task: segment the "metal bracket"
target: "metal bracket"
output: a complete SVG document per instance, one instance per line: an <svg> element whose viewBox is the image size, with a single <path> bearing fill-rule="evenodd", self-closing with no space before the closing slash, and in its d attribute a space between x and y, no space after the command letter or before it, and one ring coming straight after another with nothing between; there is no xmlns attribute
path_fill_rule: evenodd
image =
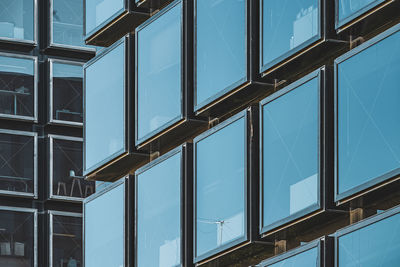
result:
<svg viewBox="0 0 400 267"><path fill-rule="evenodd" d="M275 255L286 252L287 250L287 240L275 240L274 249L274 251Z"/></svg>

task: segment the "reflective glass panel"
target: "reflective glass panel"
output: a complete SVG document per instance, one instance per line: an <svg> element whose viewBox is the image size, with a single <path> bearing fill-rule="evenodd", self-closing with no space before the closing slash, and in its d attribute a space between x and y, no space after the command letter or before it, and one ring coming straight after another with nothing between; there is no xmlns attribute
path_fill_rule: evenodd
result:
<svg viewBox="0 0 400 267"><path fill-rule="evenodd" d="M180 222L181 216L180 204L181 178L181 153L178 153L173 156L161 162L137 176L137 190L138 194L137 213L138 226L137 249L137 267L155 266L164 267L171 267L179 265L181 261L180 252L181 246L181 238L180 234L181 226Z"/></svg>
<svg viewBox="0 0 400 267"><path fill-rule="evenodd" d="M104 23L108 20L116 13L120 10L124 8L124 0L84 0L86 4L86 35L96 29L95 28Z"/></svg>
<svg viewBox="0 0 400 267"><path fill-rule="evenodd" d="M354 15L358 12L365 8L369 5L374 4L372 3L377 4L384 1L385 0L335 0L339 2L337 3L338 7L338 17L339 21L342 21Z"/></svg>
<svg viewBox="0 0 400 267"><path fill-rule="evenodd" d="M85 267L119 267L124 266L124 229L125 225L124 220L124 184L122 184L99 196L95 199L85 204L85 213L84 217L85 223Z"/></svg>
<svg viewBox="0 0 400 267"><path fill-rule="evenodd" d="M72 266L75 267L82 266L82 217L76 217L57 215L53 215L52 236L52 261L53 259L52 266L55 267L68 267Z"/></svg>
<svg viewBox="0 0 400 267"><path fill-rule="evenodd" d="M74 46L85 46L83 35L83 0L52 0L53 7L52 12L52 39L53 43Z"/></svg>
<svg viewBox="0 0 400 267"><path fill-rule="evenodd" d="M34 193L34 176L36 167L34 161L35 150L34 137L32 136L28 136L15 134L11 134L0 132L0 190L27 193Z"/></svg>
<svg viewBox="0 0 400 267"><path fill-rule="evenodd" d="M125 138L124 130L125 110L125 101L124 97L125 85L125 43L122 43L85 69L85 81L86 85L85 90L85 135L85 148L86 162L85 169L91 168L112 156L124 150Z"/></svg>
<svg viewBox="0 0 400 267"><path fill-rule="evenodd" d="M34 41L35 37L34 36L34 0L0 0L0 38L4 37L9 38L23 40Z"/></svg>
<svg viewBox="0 0 400 267"><path fill-rule="evenodd" d="M338 267L347 267L360 266L365 267L388 266L400 266L400 241L400 213L393 216L355 231L347 234L338 238Z"/></svg>
<svg viewBox="0 0 400 267"><path fill-rule="evenodd" d="M263 144L263 226L269 225L318 203L318 182L319 178L318 165L318 143L319 123L318 119L319 107L319 78L314 78L280 97L264 105L262 110L263 114L262 126L263 132L262 140Z"/></svg>
<svg viewBox="0 0 400 267"><path fill-rule="evenodd" d="M34 73L35 69L35 62L33 59L17 58L5 56L0 56L0 113L13 116L34 117L35 83Z"/></svg>
<svg viewBox="0 0 400 267"><path fill-rule="evenodd" d="M400 168L400 140L396 134L400 129L400 107L398 103L400 99L399 83L400 65L400 31L383 40L342 62L337 67L338 121L338 193L340 194Z"/></svg>
<svg viewBox="0 0 400 267"><path fill-rule="evenodd" d="M196 69L196 104L200 104L211 97L212 97L246 77L246 0L224 0L220 1L210 0L197 0L196 3Z"/></svg>
<svg viewBox="0 0 400 267"><path fill-rule="evenodd" d="M84 179L82 175L82 142L55 138L52 141L53 152L52 150L53 159L52 188L53 195L69 197L76 197L83 198L88 196L94 192L95 188L95 183Z"/></svg>
<svg viewBox="0 0 400 267"><path fill-rule="evenodd" d="M269 64L273 61L282 56L293 49L300 47L319 34L319 0L299 0L295 1L291 0L262 0L262 10L263 14L262 21L262 66Z"/></svg>
<svg viewBox="0 0 400 267"><path fill-rule="evenodd" d="M297 266L308 267L318 267L319 265L318 260L319 262L319 251L317 246L313 248L305 251L288 258L270 265L265 265L261 264L261 266L276 267L293 267Z"/></svg>
<svg viewBox="0 0 400 267"><path fill-rule="evenodd" d="M34 223L34 213L30 212L13 211L5 210L0 210L0 266L15 267L34 267L34 238L35 234Z"/></svg>
<svg viewBox="0 0 400 267"><path fill-rule="evenodd" d="M181 36L181 32L182 26L181 21L182 3L180 2L159 17L137 33L138 43L137 51L138 55L137 64L138 77L137 86L138 131L138 139L142 138L176 118L181 116L181 51L182 47Z"/></svg>
<svg viewBox="0 0 400 267"><path fill-rule="evenodd" d="M245 133L246 125L244 117L236 121L202 140L196 143L196 174L196 242L196 256L199 256L212 250L220 247L245 235L245 183L246 143Z"/></svg>
<svg viewBox="0 0 400 267"><path fill-rule="evenodd" d="M75 122L83 122L83 113L82 108L83 104L82 99L83 75L83 70L81 65L77 65L54 62L52 65L52 78L53 102L53 120Z"/></svg>

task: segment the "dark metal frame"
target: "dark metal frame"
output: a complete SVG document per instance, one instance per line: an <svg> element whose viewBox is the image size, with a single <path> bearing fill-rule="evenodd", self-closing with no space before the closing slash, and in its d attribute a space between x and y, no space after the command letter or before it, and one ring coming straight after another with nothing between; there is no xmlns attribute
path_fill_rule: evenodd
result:
<svg viewBox="0 0 400 267"><path fill-rule="evenodd" d="M135 222L134 255L135 261L134 266L137 266L137 252L138 246L137 242L138 230L138 183L139 175L174 156L180 154L180 194L180 211L181 215L180 222L181 227L180 232L181 239L180 250L180 258L181 264L176 266L191 266L192 262L192 248L193 244L192 235L192 224L190 214L192 196L191 192L192 188L192 176L193 172L192 163L193 163L192 144L186 143L170 151L139 169L135 173L135 216L134 214Z"/></svg>
<svg viewBox="0 0 400 267"><path fill-rule="evenodd" d="M400 212L400 205L383 212L375 215L371 217L354 224L348 226L342 229L337 231L333 236L335 240L334 251L334 258L335 264L333 266L338 267L338 253L338 240L340 237L351 233L379 222L391 217L399 214Z"/></svg>
<svg viewBox="0 0 400 267"><path fill-rule="evenodd" d="M124 252L124 266L132 266L133 258L131 251L133 250L132 245L132 239L133 231L131 225L133 222L133 203L132 196L133 188L131 176L127 176L106 187L102 190L84 199L83 204L83 223L82 221L83 228L83 232L82 236L83 244L85 244L85 232L86 226L85 222L86 216L85 217L86 208L86 204L101 197L103 195L122 185L124 186L124 194L123 198L124 206L124 218L122 218L124 225ZM83 262L85 262L85 245L83 245L82 250L83 248L82 255ZM85 266L86 264L82 265Z"/></svg>
<svg viewBox="0 0 400 267"><path fill-rule="evenodd" d="M334 83L334 114L335 118L334 131L334 168L334 201L339 205L350 200L361 196L367 193L366 189L373 190L379 188L379 185L400 175L400 167L366 182L342 193L338 193L339 174L338 173L339 164L338 159L339 155L338 146L338 114L339 110L338 95L338 65L350 58L362 52L372 46L400 31L400 24L399 24L381 33L373 38L341 56L335 60L334 65L335 72Z"/></svg>
<svg viewBox="0 0 400 267"><path fill-rule="evenodd" d="M110 164L116 166L117 162L126 158L127 161L129 157L136 157L137 159L129 169L133 169L137 166L143 165L148 158L148 154L141 152L137 152L134 147L133 136L134 127L132 124L134 113L133 101L131 101L132 96L133 78L131 74L132 70L133 44L133 39L132 35L128 34L108 48L103 50L93 59L84 65L84 77L86 77L86 69L102 58L116 48L123 44L124 48L124 103L124 148L123 149L104 159L95 165L88 168L86 166L86 147L85 143L86 135L86 130L84 127L84 142L83 151L84 155L83 159L84 165L84 175L89 177L106 170ZM106 179L104 180L115 180L128 173L120 173L124 170L118 169L119 175L110 178L106 172L104 175ZM86 113L86 82L84 82L83 89L83 108L84 114ZM86 120L86 114L84 116L84 125ZM104 177L100 177L99 181L105 178Z"/></svg>
<svg viewBox="0 0 400 267"><path fill-rule="evenodd" d="M324 135L325 115L325 98L326 82L325 67L316 70L295 82L280 90L261 101L259 110L260 114L260 145L259 149L260 157L260 171L259 175L260 179L260 231L261 234L267 233L276 228L297 220L307 215L320 210L323 209L327 200L325 195L326 191L324 187L326 178L325 176L324 147L325 139ZM269 103L278 99L288 93L305 84L315 78L318 79L318 111L319 109L317 125L318 123L318 200L317 204L312 205L276 222L266 226L263 226L263 189L264 185L263 178L263 150L264 152L263 143L263 107Z"/></svg>
<svg viewBox="0 0 400 267"><path fill-rule="evenodd" d="M249 121L249 116L247 109L233 116L225 121L196 137L193 141L194 152L193 159L193 232L193 247L194 263L198 263L204 260L248 241L251 239L251 227L253 226L251 222L251 215L250 211L252 208L250 207L251 197L250 187L251 187L251 175L250 171L251 167L248 157L250 150L248 127ZM245 169L244 171L245 175L243 178L244 202L244 235L221 246L200 255L197 255L196 249L197 249L196 227L197 205L197 177L196 173L197 165L196 147L198 142L236 122L243 118L245 122L244 133L245 131L245 146L244 163Z"/></svg>

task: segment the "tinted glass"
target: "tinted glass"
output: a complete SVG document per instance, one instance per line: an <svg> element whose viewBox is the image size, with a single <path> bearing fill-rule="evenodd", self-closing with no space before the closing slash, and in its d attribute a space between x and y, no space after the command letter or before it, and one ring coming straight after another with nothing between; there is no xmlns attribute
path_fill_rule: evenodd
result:
<svg viewBox="0 0 400 267"><path fill-rule="evenodd" d="M125 101L124 96L125 86L124 82L125 78L124 64L125 60L125 44L121 43L111 51L89 66L85 71L85 80L86 84L85 101L86 106L85 113L85 129L86 169L90 168L124 149L124 126L124 115Z"/></svg>
<svg viewBox="0 0 400 267"><path fill-rule="evenodd" d="M314 37L318 36L319 32L319 0L300 0L296 1L288 0L262 0L263 7L262 8L263 15L262 20L262 64L263 66L270 63L291 50L301 46Z"/></svg>
<svg viewBox="0 0 400 267"><path fill-rule="evenodd" d="M83 73L82 66L73 64L57 63L52 63L53 76L52 77L53 103L53 119L58 121L81 122L83 121L83 117L82 106L83 106L82 99Z"/></svg>
<svg viewBox="0 0 400 267"><path fill-rule="evenodd" d="M319 126L318 117L319 109L318 78L314 78L273 101L263 106L262 137L263 147L263 226L269 225L304 209L318 202L318 181L319 177L318 168L318 138Z"/></svg>
<svg viewBox="0 0 400 267"><path fill-rule="evenodd" d="M96 183L85 180L82 174L82 142L54 138L53 141L53 149L52 153L53 157L53 174L52 172L53 195L71 197L76 197L83 198L88 196L94 192Z"/></svg>
<svg viewBox="0 0 400 267"><path fill-rule="evenodd" d="M341 63L337 66L338 102L338 192L342 193L394 170L400 168L400 140L396 134L400 129L400 107L398 103L400 96L399 86L400 63L400 33L398 32L372 46Z"/></svg>
<svg viewBox="0 0 400 267"><path fill-rule="evenodd" d="M108 192L85 204L85 267L119 267L124 266L124 184L122 184Z"/></svg>
<svg viewBox="0 0 400 267"><path fill-rule="evenodd" d="M297 266L308 267L318 267L319 265L318 261L319 259L318 251L319 253L318 247L313 248L295 255L279 262L269 265L262 265L260 266L279 267L293 267Z"/></svg>
<svg viewBox="0 0 400 267"><path fill-rule="evenodd" d="M138 267L154 266L165 267L170 267L179 265L181 261L180 258L181 239L180 234L181 227L180 220L180 212L181 153L178 153L137 176L138 182L137 187L138 197L137 210L138 218L137 256Z"/></svg>
<svg viewBox="0 0 400 267"><path fill-rule="evenodd" d="M354 15L358 12L365 8L369 5L374 4L372 3L377 4L384 1L385 0L340 0L342 1L336 0L337 1L338 9L338 15L339 21L341 21Z"/></svg>
<svg viewBox="0 0 400 267"><path fill-rule="evenodd" d="M196 0L196 29L197 33L196 42L196 71L196 104L199 104L242 79L246 77L246 0L224 0L220 1L210 0Z"/></svg>
<svg viewBox="0 0 400 267"><path fill-rule="evenodd" d="M124 8L124 0L84 0L86 5L86 34L90 33L97 27L111 18L115 13Z"/></svg>
<svg viewBox="0 0 400 267"><path fill-rule="evenodd" d="M179 3L137 33L138 43L137 51L138 55L137 69L138 73L138 83L137 87L138 95L137 103L138 113L138 138L142 138L151 132L162 126L181 115L181 49L182 45L181 40L181 16L182 4Z"/></svg>
<svg viewBox="0 0 400 267"><path fill-rule="evenodd" d="M34 193L34 176L36 167L34 161L35 150L34 137L14 134L2 133L0 131L0 190L28 193Z"/></svg>
<svg viewBox="0 0 400 267"><path fill-rule="evenodd" d="M246 175L245 170L245 145L245 132L246 126L245 119L242 118L200 141L196 145L196 211L196 255L199 256L205 253L222 246L234 240L244 236L245 222L245 179Z"/></svg>
<svg viewBox="0 0 400 267"><path fill-rule="evenodd" d="M387 266L400 266L400 244L398 240L400 239L400 215L398 214L355 231L338 238L338 267L362 266L364 267Z"/></svg>
<svg viewBox="0 0 400 267"><path fill-rule="evenodd" d="M0 266L15 267L34 267L34 238L35 234L34 225L34 213L30 212L0 210Z"/></svg>
<svg viewBox="0 0 400 267"><path fill-rule="evenodd" d="M35 39L34 34L34 0L0 0L0 37L32 41Z"/></svg>
<svg viewBox="0 0 400 267"><path fill-rule="evenodd" d="M52 39L53 43L66 45L77 46L84 46L83 29L83 0L53 0L52 19L53 19L52 24Z"/></svg>
<svg viewBox="0 0 400 267"><path fill-rule="evenodd" d="M35 95L34 97L35 81L34 77L35 61L32 59L15 58L6 56L0 56L0 113L8 115L17 116L34 117L34 103Z"/></svg>
<svg viewBox="0 0 400 267"><path fill-rule="evenodd" d="M74 266L75 267L82 266L82 218L80 217L63 216L59 215L53 215L53 232L51 237L53 245L52 250L53 253L52 258L53 262L52 263L54 267Z"/></svg>

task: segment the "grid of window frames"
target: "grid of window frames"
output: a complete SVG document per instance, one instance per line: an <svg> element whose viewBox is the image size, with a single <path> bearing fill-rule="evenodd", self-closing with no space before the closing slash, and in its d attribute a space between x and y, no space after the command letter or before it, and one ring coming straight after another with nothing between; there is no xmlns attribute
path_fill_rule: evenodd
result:
<svg viewBox="0 0 400 267"><path fill-rule="evenodd" d="M324 219L312 240L299 236L305 244L287 252L260 262L258 266L350 266L356 262L366 263L372 254L373 267L384 253L382 247L394 252L398 245L394 237L387 245L371 244L376 239L387 235L382 229L393 228L398 209L388 211L344 229L339 229L354 222L353 206L347 203L348 198L359 200L385 183L390 194L394 194L394 182L399 175L398 146L395 136L398 121L396 84L400 61L398 56L400 24L387 26L385 32L375 28L359 47L338 34L346 27L358 32L357 23L394 2L378 0L335 1L331 8L335 15L330 17L326 13L328 2L323 0L280 1L261 0L256 4L244 0L226 1L195 0L191 11L185 8L185 0L176 0L163 7L135 30L135 47L123 47L124 41L119 41L92 62L104 60L101 72L88 63L86 70L85 93L86 131L92 130L91 135L85 135L85 146L92 143L91 154L84 157L95 157L87 167L94 169L117 158L125 148L126 107L124 83L127 68L126 56L135 53L133 77L135 94L131 100L134 111L135 146L152 138L158 139L163 131L184 117L183 102L189 89L193 91L194 110L203 108L244 83L249 78L247 51L257 49L258 61L257 76L266 88L269 80L263 79L263 73L278 68L297 56L309 53L309 49L325 38L326 19L332 19L332 31L337 33L337 44L349 42L350 46L329 55L325 61L328 66L309 73L312 64L288 74L289 86L275 85L276 92L268 96L259 94L257 114L231 110L228 115L210 121L210 129L187 139L193 142L193 163L184 162L179 148L158 157L158 151L152 155L155 159L131 176L114 183L85 202L85 260L89 266L103 266L104 258L94 260L90 255L104 251L107 240L96 243L95 235L104 229L96 224L120 225L114 241L118 249L116 258L106 260L121 264L131 261L134 266L182 266L201 265L210 262L224 264L218 260L227 255L238 261L245 255L235 252L253 241L254 234L266 243L284 237L295 239L293 233L310 222L312 230L316 222L311 220L314 213L324 211L328 206L336 213L335 217L316 217ZM97 23L98 7L85 11L94 30L124 7L122 2L112 5ZM193 214L183 212L182 182L193 179ZM260 43L247 42L248 24L247 14L258 16L255 38ZM193 12L193 44L185 38L185 12ZM188 253L181 248L188 240L194 248L191 262L182 260ZM104 199L118 190L118 204L106 204ZM186 88L182 80L187 79L186 72L193 71L192 88ZM182 174L184 164L193 164L193 171L189 177ZM104 124L103 118L109 119L111 127L101 132L94 130ZM380 262L389 266L399 262L395 255ZM193 226L193 240L181 236ZM381 195L376 199L366 199L366 203L380 205ZM324 225L335 227L334 235L328 236ZM383 207L400 204L393 196ZM103 73L120 79L99 79L99 73ZM253 204L260 208L257 216L250 212ZM121 51L106 62L104 58L117 50ZM134 248L127 246L125 241L134 238ZM259 177L257 182L248 174L255 171ZM268 246L278 254L278 245L273 243ZM128 180L134 180L134 189L126 186ZM126 224L133 225L135 232L127 231ZM330 132L332 139L324 140L326 132ZM103 217L118 212L117 218ZM102 155L96 152L103 149L110 150ZM365 204L357 204L363 214ZM105 5L107 1L98 1L97 6ZM134 1L139 5L145 5L146 1ZM134 259L126 256L134 250ZM248 162L258 161L256 168ZM193 47L193 54L184 52ZM103 113L115 111L115 116ZM193 64L187 69L186 60ZM116 105L109 104L118 98ZM335 219L341 222L332 226ZM391 7L399 8L398 2Z"/></svg>

